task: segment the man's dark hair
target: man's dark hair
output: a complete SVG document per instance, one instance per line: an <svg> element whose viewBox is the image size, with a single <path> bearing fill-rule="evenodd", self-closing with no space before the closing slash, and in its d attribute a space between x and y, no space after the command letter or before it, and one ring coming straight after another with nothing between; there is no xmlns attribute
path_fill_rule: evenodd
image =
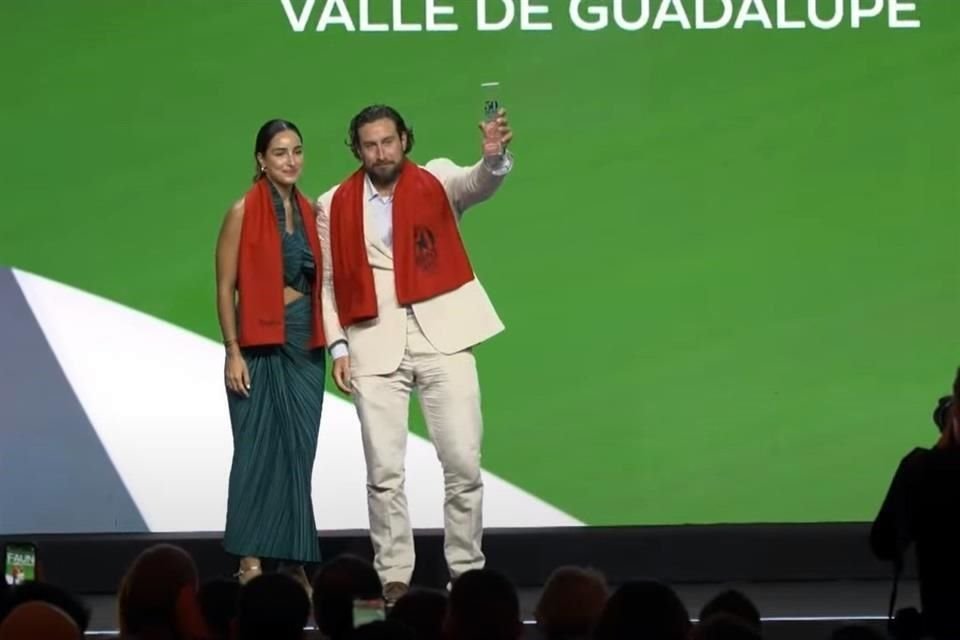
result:
<svg viewBox="0 0 960 640"><path fill-rule="evenodd" d="M736 590L726 590L713 597L700 611L699 617L701 624L709 618L719 614L729 614L738 618L747 624L753 629L759 632L761 628L761 620L759 612L754 603L741 592Z"/></svg>
<svg viewBox="0 0 960 640"><path fill-rule="evenodd" d="M628 640L634 638L648 637L666 640L685 640L691 627L690 618L686 607L672 588L660 582L649 580L634 580L622 584L609 599L594 632L594 640Z"/></svg>
<svg viewBox="0 0 960 640"><path fill-rule="evenodd" d="M351 631L347 640L420 640L414 631L408 626L398 621L389 619L384 621L376 621L364 624Z"/></svg>
<svg viewBox="0 0 960 640"><path fill-rule="evenodd" d="M359 129L365 125L383 119L390 119L395 125L399 135L406 134L406 144L404 150L405 155L414 148L414 132L412 128L407 126L402 116L393 108L387 105L372 105L365 108L352 118L349 127L347 144L357 159L361 159L359 135Z"/></svg>
<svg viewBox="0 0 960 640"><path fill-rule="evenodd" d="M442 640L443 632L443 624L446 616L448 604L448 595L445 590L414 588L396 601L388 616L388 620L394 620L405 624L412 629L420 640Z"/></svg>
<svg viewBox="0 0 960 640"><path fill-rule="evenodd" d="M484 568L471 570L458 577L453 583L449 599L448 618L450 637L456 640L514 640L520 636L522 629L521 625L518 595L514 586L505 575L494 570Z"/></svg>
<svg viewBox="0 0 960 640"><path fill-rule="evenodd" d="M342 640L353 630L353 603L354 599L369 600L382 598L382 587L380 579L370 562L352 554L344 554L333 558L322 565L313 577L313 609L315 621L319 630L324 636L333 640Z"/></svg>
<svg viewBox="0 0 960 640"><path fill-rule="evenodd" d="M754 628L738 616L729 613L719 612L700 622L692 631L690 635L690 640L761 640L762 636L759 630Z"/></svg>
<svg viewBox="0 0 960 640"><path fill-rule="evenodd" d="M201 585L198 591L197 597L202 616L205 622L217 638L229 638L231 631L231 624L236 618L241 587L239 583L233 580L218 578L206 582Z"/></svg>
<svg viewBox="0 0 960 640"><path fill-rule="evenodd" d="M259 575L241 588L238 601L237 624L237 637L241 640L298 640L302 637L304 628L308 620L310 609L309 600L303 586L293 578L283 573Z"/></svg>

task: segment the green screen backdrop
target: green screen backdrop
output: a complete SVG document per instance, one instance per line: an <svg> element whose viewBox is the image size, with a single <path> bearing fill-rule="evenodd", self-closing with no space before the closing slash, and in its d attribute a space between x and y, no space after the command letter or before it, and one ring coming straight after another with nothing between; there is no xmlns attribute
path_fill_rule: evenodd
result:
<svg viewBox="0 0 960 640"><path fill-rule="evenodd" d="M547 1L551 30L523 29L520 0L511 23L498 31L480 31L474 1L402 2L405 23L423 23L429 5L452 7L444 20L458 31L360 31L358 2L345 2L357 30L334 24L315 30L327 3L289 2L295 21L280 0L30 1L0 4L3 71L0 237L0 261L110 299L217 340L212 252L223 213L250 185L254 133L265 120L279 116L297 122L305 137L304 192L316 197L356 168L344 141L349 118L367 104L385 102L397 107L416 131L415 160L448 157L465 166L479 156L480 82L499 80L515 133L515 169L493 199L468 212L462 228L473 262L508 330L477 350L485 410L484 467L591 525L862 520L872 518L897 460L908 448L936 437L929 416L937 397L946 391L958 360L960 188L960 2L919 0L910 15L920 27L891 28L889 2L842 0L843 19L830 29L811 25L805 1L785 4L804 29L765 28L760 19L733 26L745 0L699 2L716 20L728 3L734 15L722 29L687 29L676 20L652 24L661 1L585 2L579 8L620 7L634 20L648 4L651 22L639 30L578 28L564 2ZM389 24L393 2L369 0L369 22ZM503 0L485 3L490 22L509 18ZM852 11L882 7L854 28ZM693 22L698 2L678 2ZM830 17L834 3L820 1L821 16ZM778 2L764 3L774 23ZM417 414L412 429L425 434Z"/></svg>

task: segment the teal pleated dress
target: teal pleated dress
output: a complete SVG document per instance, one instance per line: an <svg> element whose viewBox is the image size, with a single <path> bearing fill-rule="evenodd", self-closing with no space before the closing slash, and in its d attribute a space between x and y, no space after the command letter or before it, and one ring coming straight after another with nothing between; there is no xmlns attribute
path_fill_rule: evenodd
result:
<svg viewBox="0 0 960 640"><path fill-rule="evenodd" d="M271 184L273 204L281 237L285 284L305 294L285 307L285 344L280 346L245 348L242 353L249 370L251 387L249 399L227 390L234 445L224 538L224 550L238 556L253 556L297 563L319 562L320 556L311 497L313 470L324 394L325 354L323 349L308 349L312 313L311 300L315 264L294 197L294 233L286 233L282 200Z"/></svg>

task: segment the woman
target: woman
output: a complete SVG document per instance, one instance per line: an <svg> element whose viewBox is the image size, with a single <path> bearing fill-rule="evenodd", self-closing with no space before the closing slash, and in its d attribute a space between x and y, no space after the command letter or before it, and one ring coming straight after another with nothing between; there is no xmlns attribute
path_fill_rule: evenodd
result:
<svg viewBox="0 0 960 640"><path fill-rule="evenodd" d="M217 306L226 353L225 376L234 443L224 540L225 550L241 558L237 576L242 584L262 573L260 558L270 558L294 565L294 574L310 588L302 564L320 560L311 497L311 483L324 391L325 358L320 303L321 258L312 205L295 187L303 166L302 138L295 124L275 119L263 125L257 134L254 153L257 164L253 187L227 213L217 245Z"/></svg>
<svg viewBox="0 0 960 640"><path fill-rule="evenodd" d="M146 549L137 556L122 579L117 596L117 610L121 638L141 640L186 640L205 630L193 624L194 618L191 611L198 581L197 569L193 559L182 547L169 544L157 544Z"/></svg>

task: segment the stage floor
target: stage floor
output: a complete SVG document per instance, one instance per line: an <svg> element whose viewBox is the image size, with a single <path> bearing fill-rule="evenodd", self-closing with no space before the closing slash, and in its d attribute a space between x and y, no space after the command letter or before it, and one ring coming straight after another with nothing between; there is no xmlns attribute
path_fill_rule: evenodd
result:
<svg viewBox="0 0 960 640"><path fill-rule="evenodd" d="M864 623L882 630L885 623L890 592L890 582L877 580L865 581L838 581L829 581L709 584L680 584L674 586L695 618L701 607L716 593L727 588L736 588L748 595L758 607L764 620L764 637L768 640L798 640L802 638L828 638L831 629L846 623ZM88 637L103 637L116 634L116 598L111 595L87 595L83 596L94 610ZM521 609L524 620L532 624L534 608L541 592L540 588L520 589ZM916 581L905 581L901 584L897 607L915 606L919 602ZM536 636L531 624L529 636Z"/></svg>

